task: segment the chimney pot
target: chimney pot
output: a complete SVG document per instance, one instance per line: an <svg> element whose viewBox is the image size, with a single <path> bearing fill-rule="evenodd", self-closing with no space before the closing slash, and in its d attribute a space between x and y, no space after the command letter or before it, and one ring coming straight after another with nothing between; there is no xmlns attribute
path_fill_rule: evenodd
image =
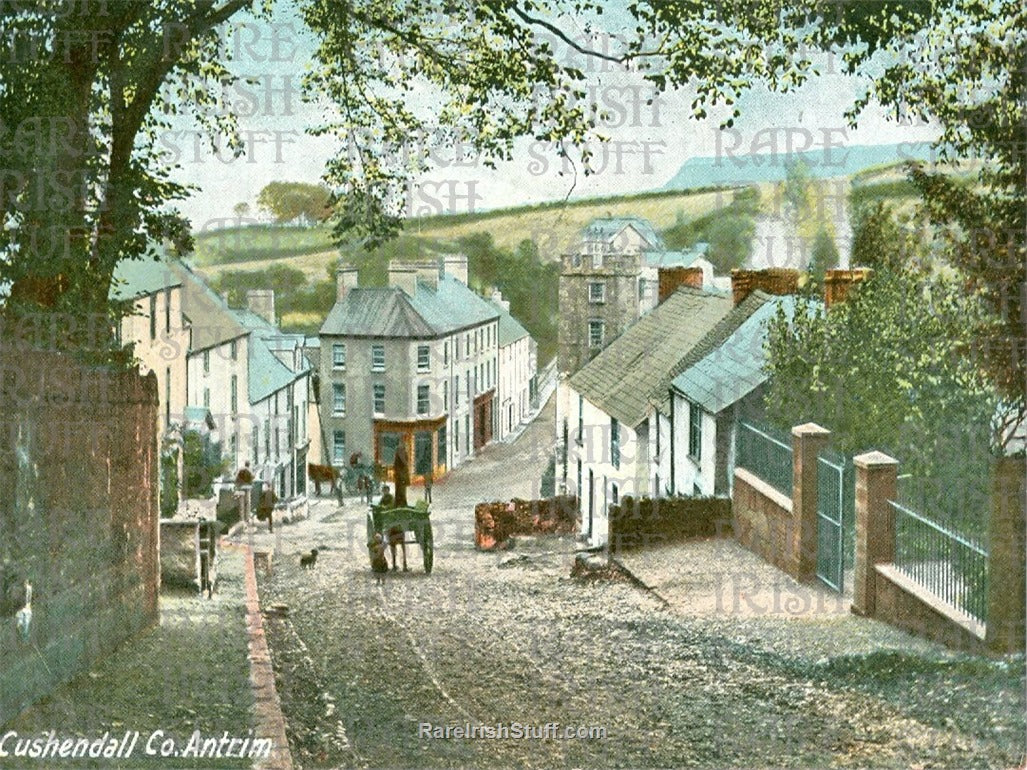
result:
<svg viewBox="0 0 1027 770"><path fill-rule="evenodd" d="M337 295L337 302L343 301L347 292L351 289L359 287L357 268L349 268L341 268L336 271Z"/></svg>
<svg viewBox="0 0 1027 770"><path fill-rule="evenodd" d="M741 302L754 290L758 289L772 295L785 295L798 293L799 271L795 269L774 267L757 270L737 269L731 269L731 280L733 300L733 305L737 306Z"/></svg>

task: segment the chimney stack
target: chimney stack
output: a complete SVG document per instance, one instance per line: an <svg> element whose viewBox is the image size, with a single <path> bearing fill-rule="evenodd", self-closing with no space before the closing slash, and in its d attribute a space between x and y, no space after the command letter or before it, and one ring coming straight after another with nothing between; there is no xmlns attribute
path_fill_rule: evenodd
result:
<svg viewBox="0 0 1027 770"><path fill-rule="evenodd" d="M772 267L759 270L731 269L731 280L733 300L733 305L737 306L754 290L759 289L770 295L786 295L798 293L799 278L800 274L798 270L789 268Z"/></svg>
<svg viewBox="0 0 1027 770"><path fill-rule="evenodd" d="M466 255L460 254L453 254L444 256L444 270L446 274L466 285L468 284L468 263Z"/></svg>
<svg viewBox="0 0 1027 770"><path fill-rule="evenodd" d="M408 296L413 297L416 293L416 289L418 272L416 267L390 261L388 268L388 286L402 289Z"/></svg>
<svg viewBox="0 0 1027 770"><path fill-rule="evenodd" d="M439 272L438 267L435 263L429 262L420 262L408 266L416 269L417 281L434 290L437 290L439 278Z"/></svg>
<svg viewBox="0 0 1027 770"><path fill-rule="evenodd" d="M831 269L826 271L824 282L824 299L825 307L829 307L834 304L844 302L853 287L870 276L873 271L868 267L848 269Z"/></svg>
<svg viewBox="0 0 1027 770"><path fill-rule="evenodd" d="M246 291L246 305L249 311L262 318L272 325L276 325L274 289L254 289Z"/></svg>
<svg viewBox="0 0 1027 770"><path fill-rule="evenodd" d="M502 292L498 289L493 289L491 296L491 301L495 304L501 307L504 311L509 312L510 306L509 301L503 298Z"/></svg>
<svg viewBox="0 0 1027 770"><path fill-rule="evenodd" d="M356 268L341 268L336 271L337 295L337 302L343 301L347 292L351 289L358 288L358 272Z"/></svg>
<svg viewBox="0 0 1027 770"><path fill-rule="evenodd" d="M658 271L659 280L658 299L658 304L661 303L681 286L686 286L698 289L703 289L703 268L698 266L689 267L661 267Z"/></svg>

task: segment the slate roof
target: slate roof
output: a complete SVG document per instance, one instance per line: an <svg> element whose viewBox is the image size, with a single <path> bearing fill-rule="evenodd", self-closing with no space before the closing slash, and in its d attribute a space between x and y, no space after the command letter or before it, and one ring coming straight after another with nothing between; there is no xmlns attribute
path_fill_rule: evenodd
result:
<svg viewBox="0 0 1027 770"><path fill-rule="evenodd" d="M529 333L517 319L512 316L510 312L503 307L490 302L500 314L498 327L499 343L500 346L507 346L525 337L529 336Z"/></svg>
<svg viewBox="0 0 1027 770"><path fill-rule="evenodd" d="M179 261L172 263L172 269L181 280L182 288L182 311L192 327L192 341L190 351L194 353L245 336L247 332L235 317L225 301L185 264Z"/></svg>
<svg viewBox="0 0 1027 770"><path fill-rule="evenodd" d="M159 292L167 288L181 285L181 279L172 268L163 249L154 247L149 253L137 259L123 259L116 264L109 296L113 300L122 300L131 299Z"/></svg>
<svg viewBox="0 0 1027 770"><path fill-rule="evenodd" d="M662 249L664 244L662 240L651 223L647 220L640 217L627 216L625 217L605 217L592 220L582 231L582 240L598 240L609 241L616 237L626 226L633 226L653 248Z"/></svg>
<svg viewBox="0 0 1027 770"><path fill-rule="evenodd" d="M649 413L654 403L666 398L671 380L682 371L682 362L695 345L731 311L731 299L692 287L680 287L660 305L637 321L585 366L570 378L569 383L580 394L612 417L631 427L637 426Z"/></svg>
<svg viewBox="0 0 1027 770"><path fill-rule="evenodd" d="M274 349L292 349L299 345L303 335L292 335L284 333L260 316L246 309L234 309L230 311L242 327L250 333L248 349L248 403L255 404L267 398L310 371L305 358L300 357L305 367L297 372L288 366L273 353Z"/></svg>
<svg viewBox="0 0 1027 770"><path fill-rule="evenodd" d="M672 388L689 400L700 405L708 412L716 414L750 393L768 378L764 368L766 360L765 344L768 323L781 308L789 319L793 317L796 304L794 296L771 296L757 290L753 292L741 303L697 345L689 356L684 369L672 382Z"/></svg>
<svg viewBox="0 0 1027 770"><path fill-rule="evenodd" d="M498 309L452 276L443 276L435 289L420 281L413 298L397 287L349 289L342 302L336 302L321 327L320 334L380 338L406 338L425 339L434 338L462 329L497 319L500 314Z"/></svg>

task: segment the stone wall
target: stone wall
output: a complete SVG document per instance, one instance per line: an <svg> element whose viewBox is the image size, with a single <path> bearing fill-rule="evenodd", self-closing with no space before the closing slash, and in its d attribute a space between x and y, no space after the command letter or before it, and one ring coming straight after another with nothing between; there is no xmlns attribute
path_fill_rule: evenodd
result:
<svg viewBox="0 0 1027 770"><path fill-rule="evenodd" d="M785 572L795 576L796 560L793 550L794 532L792 505L790 499L746 469L736 468L734 474L734 485L731 511L734 531L737 541L742 545Z"/></svg>
<svg viewBox="0 0 1027 770"><path fill-rule="evenodd" d="M155 377L79 365L55 353L7 349L0 352L0 661L0 724L110 652L129 636L157 622L159 588L157 454L158 399ZM31 584L31 621L24 637L16 626L18 614L25 604L27 583Z"/></svg>
<svg viewBox="0 0 1027 770"><path fill-rule="evenodd" d="M475 509L475 543L478 548L484 550L500 549L507 545L511 536L525 534L573 534L578 531L579 523L577 498L572 496L558 496L539 500L525 500L515 499L509 502L479 503Z"/></svg>
<svg viewBox="0 0 1027 770"><path fill-rule="evenodd" d="M627 549L660 545L698 537L710 537L723 534L731 525L732 500L724 498L636 498L628 496L623 499L620 505L611 506L609 514L609 540L611 552L616 552Z"/></svg>

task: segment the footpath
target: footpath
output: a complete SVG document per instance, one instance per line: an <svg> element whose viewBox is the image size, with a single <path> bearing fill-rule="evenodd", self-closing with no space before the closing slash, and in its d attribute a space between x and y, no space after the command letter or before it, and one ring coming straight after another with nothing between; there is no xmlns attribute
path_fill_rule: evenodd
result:
<svg viewBox="0 0 1027 770"><path fill-rule="evenodd" d="M14 731L21 738L47 737L115 741L124 746L120 757L69 757L55 761L72 768L173 768L289 770L293 767L267 649L249 547L225 542L220 554L217 586L211 600L191 590L164 589L160 596L160 624L125 643L109 657L3 726L3 733ZM12 756L0 758L0 768L48 767L54 760L14 757L15 744L11 738L5 748Z"/></svg>

